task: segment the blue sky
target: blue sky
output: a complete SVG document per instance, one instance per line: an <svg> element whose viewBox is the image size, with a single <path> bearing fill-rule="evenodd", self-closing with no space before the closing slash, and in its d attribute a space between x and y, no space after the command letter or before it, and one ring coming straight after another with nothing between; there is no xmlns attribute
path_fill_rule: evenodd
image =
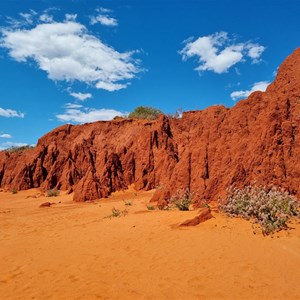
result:
<svg viewBox="0 0 300 300"><path fill-rule="evenodd" d="M55 0L1 0L0 8L0 149L23 144L35 144L39 137L56 127L66 123L78 124L98 120L108 120L116 115L125 114L141 105L157 107L166 113L173 113L178 109L188 110L203 109L216 103L231 107L240 99L245 98L252 90L264 90L273 79L281 62L299 46L300 36L300 2L296 0L249 1L217 0L138 0L134 1L120 0L111 1Z"/></svg>

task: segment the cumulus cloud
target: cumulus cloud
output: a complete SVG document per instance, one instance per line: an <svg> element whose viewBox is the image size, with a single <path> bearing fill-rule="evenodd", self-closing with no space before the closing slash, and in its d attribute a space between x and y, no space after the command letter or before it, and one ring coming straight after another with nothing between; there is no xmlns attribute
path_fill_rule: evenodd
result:
<svg viewBox="0 0 300 300"><path fill-rule="evenodd" d="M68 103L66 106L65 113L56 115L57 119L63 122L80 123L94 122L97 121L101 120L106 121L111 120L115 117L125 115L121 112L113 109L104 109L86 108L82 108L84 107L79 105Z"/></svg>
<svg viewBox="0 0 300 300"><path fill-rule="evenodd" d="M24 118L25 114L11 109L4 109L0 107L0 116L5 117L15 117Z"/></svg>
<svg viewBox="0 0 300 300"><path fill-rule="evenodd" d="M121 53L117 51L112 47L103 43L100 39L88 32L87 28L83 25L74 21L75 15L69 15L64 22L55 22L48 19L49 23L41 23L30 29L10 27L1 30L0 46L8 49L10 57L19 62L23 62L34 61L41 70L47 72L48 78L57 81L68 81L66 82L78 81L93 85L97 88L112 91L118 90L124 88L128 85L127 81L133 79L141 70L139 66L139 60L132 58L137 51L133 51ZM47 16L42 19L47 22Z"/></svg>
<svg viewBox="0 0 300 300"><path fill-rule="evenodd" d="M90 18L90 22L92 26L93 25L97 23L99 23L105 26L111 26L113 27L118 25L118 23L116 19L112 17L105 15L101 14L97 16L93 16Z"/></svg>
<svg viewBox="0 0 300 300"><path fill-rule="evenodd" d="M112 10L107 8L101 7L100 7L96 9L97 12L106 13L107 14L112 12Z"/></svg>
<svg viewBox="0 0 300 300"><path fill-rule="evenodd" d="M264 92L269 84L270 84L270 82L264 81L259 81L261 82L257 82L252 85L251 89L247 90L245 90L235 91L230 94L230 97L233 99L231 100L235 100L248 97L252 92L257 91L262 91Z"/></svg>
<svg viewBox="0 0 300 300"><path fill-rule="evenodd" d="M3 150L8 149L14 147L20 147L27 146L29 145L25 143L13 142L3 142L5 143L0 143L0 151Z"/></svg>
<svg viewBox="0 0 300 300"><path fill-rule="evenodd" d="M237 43L228 36L228 33L224 32L218 32L211 35L200 37L195 40L191 38L185 41L185 47L178 53L182 55L183 60L186 60L192 57L197 57L199 65L194 69L200 72L203 71L212 71L218 74L225 73L233 66L240 62L244 62L246 58L250 59L254 63L259 62L262 54L265 49L265 47L255 43L249 42L241 43Z"/></svg>
<svg viewBox="0 0 300 300"><path fill-rule="evenodd" d="M78 14L66 14L65 16L65 20L68 21L76 21L77 15Z"/></svg>
<svg viewBox="0 0 300 300"><path fill-rule="evenodd" d="M128 85L128 83L124 84L118 84L106 82L98 82L96 85L97 88L106 90L111 92L114 91L126 88Z"/></svg>
<svg viewBox="0 0 300 300"><path fill-rule="evenodd" d="M78 100L83 101L87 99L92 98L92 94L90 93L85 93L77 92L79 93L71 92L70 91L70 95Z"/></svg>
<svg viewBox="0 0 300 300"><path fill-rule="evenodd" d="M46 23L51 23L55 20L53 20L53 16L48 14L49 13L45 13L43 14L39 17L39 19L40 21Z"/></svg>
<svg viewBox="0 0 300 300"><path fill-rule="evenodd" d="M100 23L101 25L114 27L118 25L118 21L113 17L111 15L112 10L105 8L102 7L95 10L97 11L98 15L90 17L90 24L93 25Z"/></svg>
<svg viewBox="0 0 300 300"><path fill-rule="evenodd" d="M261 59L260 58L265 49L265 47L257 44L248 43L250 44L246 45L246 49L248 50L248 55L252 60L253 63L257 63L261 61Z"/></svg>
<svg viewBox="0 0 300 300"><path fill-rule="evenodd" d="M6 133L2 133L2 135L0 132L0 138L2 138L9 139L13 137L11 135Z"/></svg>

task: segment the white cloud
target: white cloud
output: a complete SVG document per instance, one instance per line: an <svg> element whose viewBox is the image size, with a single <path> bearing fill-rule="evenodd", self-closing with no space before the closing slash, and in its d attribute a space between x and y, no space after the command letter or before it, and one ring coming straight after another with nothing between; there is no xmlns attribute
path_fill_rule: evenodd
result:
<svg viewBox="0 0 300 300"><path fill-rule="evenodd" d="M45 9L41 15L39 16L38 17L38 13L36 17L38 22L39 21L45 23L52 23L54 22L54 18L52 13L56 11L59 11L60 9L55 7L51 7L46 9Z"/></svg>
<svg viewBox="0 0 300 300"><path fill-rule="evenodd" d="M264 92L269 84L271 82L261 81L253 84L250 90L245 90L235 91L230 94L230 98L231 96L232 100L235 100L248 97L252 92L257 91L262 91Z"/></svg>
<svg viewBox="0 0 300 300"><path fill-rule="evenodd" d="M189 58L194 57L198 58L199 65L194 69L200 72L203 71L212 71L219 74L227 72L232 66L240 62L243 62L247 57L251 59L253 63L259 62L260 57L265 49L263 46L249 42L241 43L237 43L228 37L228 33L224 32L218 32L211 35L200 37L195 40L191 38L185 41L185 47L178 53L182 55L183 60L187 60Z"/></svg>
<svg viewBox="0 0 300 300"><path fill-rule="evenodd" d="M45 13L43 14L39 17L39 19L40 21L46 23L52 23L53 21L53 16L46 13Z"/></svg>
<svg viewBox="0 0 300 300"><path fill-rule="evenodd" d="M33 19L37 14L37 12L31 9L30 9L28 13L24 13L24 12L19 13L19 15L24 19L23 24L27 24L26 23L31 25L33 23Z"/></svg>
<svg viewBox="0 0 300 300"><path fill-rule="evenodd" d="M28 144L24 143L7 142L6 142L2 143L0 145L0 151L3 150L8 149L12 147L19 147L28 146Z"/></svg>
<svg viewBox="0 0 300 300"><path fill-rule="evenodd" d="M29 12L23 12L19 13L20 18L19 19L13 18L9 16L6 17L6 21L10 26L12 28L16 28L25 27L33 24L35 18L37 14L37 12L31 9L30 8Z"/></svg>
<svg viewBox="0 0 300 300"><path fill-rule="evenodd" d="M124 88L128 85L127 81L134 78L137 73L141 71L139 67L139 60L132 58L136 51L121 53L110 46L105 44L98 38L88 32L86 27L78 22L65 20L67 21L61 22L44 23L36 25L33 29L26 29L10 27L1 30L2 34L0 41L0 46L8 49L10 56L18 62L25 62L32 60L36 62L39 68L47 73L49 78L53 80L63 80L68 82L79 81L105 90L112 91Z"/></svg>
<svg viewBox="0 0 300 300"><path fill-rule="evenodd" d="M112 11L113 10L101 7L95 10L99 13L98 14L97 16L90 16L90 24L93 25L100 23L101 25L114 27L117 26L118 26L118 20L111 16Z"/></svg>
<svg viewBox="0 0 300 300"><path fill-rule="evenodd" d="M277 75L279 67L277 67L276 70L275 69L272 74L275 78Z"/></svg>
<svg viewBox="0 0 300 300"><path fill-rule="evenodd" d="M106 82L98 82L96 85L96 87L100 89L104 89L111 92L114 91L122 89L127 87L128 84L118 84Z"/></svg>
<svg viewBox="0 0 300 300"><path fill-rule="evenodd" d="M15 117L24 118L24 113L18 112L14 110L10 109L4 109L0 107L0 116L5 117Z"/></svg>
<svg viewBox="0 0 300 300"><path fill-rule="evenodd" d="M13 137L9 134L3 133L1 135L0 133L0 138L4 138L9 139Z"/></svg>
<svg viewBox="0 0 300 300"><path fill-rule="evenodd" d="M70 109L74 108L79 109L77 108L81 108L84 106L79 104L73 103L66 103L64 107L67 108L72 108Z"/></svg>
<svg viewBox="0 0 300 300"><path fill-rule="evenodd" d="M79 93L71 92L70 91L70 95L78 100L83 101L87 99L92 98L92 94L90 93L85 93L77 92Z"/></svg>
<svg viewBox="0 0 300 300"><path fill-rule="evenodd" d="M64 122L85 123L89 122L93 122L101 120L108 121L106 120L111 120L115 117L124 115L124 114L118 111L111 109L98 109L90 108L74 107L72 104L68 103L70 104L66 105L66 109L64 113L56 115L57 119Z"/></svg>
<svg viewBox="0 0 300 300"><path fill-rule="evenodd" d="M95 24L99 23L105 26L111 26L113 27L118 25L118 21L114 18L107 15L101 14L97 15L99 16L92 16L90 19L90 21L91 25L95 25Z"/></svg>
<svg viewBox="0 0 300 300"><path fill-rule="evenodd" d="M24 17L25 22L29 23L27 24L32 24L33 22L32 18L32 14L28 13L21 13L19 14L23 19Z"/></svg>
<svg viewBox="0 0 300 300"><path fill-rule="evenodd" d="M78 14L66 14L65 16L65 20L68 21L76 21L77 15Z"/></svg>
<svg viewBox="0 0 300 300"><path fill-rule="evenodd" d="M248 51L248 55L252 60L253 63L257 63L261 61L261 59L260 58L265 49L265 47L257 44L253 44L251 43L245 46Z"/></svg>
<svg viewBox="0 0 300 300"><path fill-rule="evenodd" d="M108 14L106 13L111 13L112 11L112 10L107 8L101 7L99 8L96 9L96 11L100 12L105 13Z"/></svg>

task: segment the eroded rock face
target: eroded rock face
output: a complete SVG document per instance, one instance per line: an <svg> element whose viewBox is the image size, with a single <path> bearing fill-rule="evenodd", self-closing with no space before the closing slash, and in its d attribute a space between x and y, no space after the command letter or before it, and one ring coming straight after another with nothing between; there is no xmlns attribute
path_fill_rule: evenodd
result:
<svg viewBox="0 0 300 300"><path fill-rule="evenodd" d="M61 126L42 137L35 148L21 153L0 152L0 187L19 190L40 187L44 190L55 188L74 191L74 201L83 201L106 197L114 191L124 189L134 183L137 189L150 189L160 186L153 198L162 204L179 188L189 188L201 201L214 199L225 194L227 187L233 184L240 187L250 184L276 185L281 186L300 197L300 54L300 47L279 68L275 81L268 87L266 92L254 92L245 100L239 101L231 110L219 105L203 110L184 113L182 119L172 119L162 116L156 121L145 121L122 119L109 122L98 122L76 126L68 125Z"/></svg>

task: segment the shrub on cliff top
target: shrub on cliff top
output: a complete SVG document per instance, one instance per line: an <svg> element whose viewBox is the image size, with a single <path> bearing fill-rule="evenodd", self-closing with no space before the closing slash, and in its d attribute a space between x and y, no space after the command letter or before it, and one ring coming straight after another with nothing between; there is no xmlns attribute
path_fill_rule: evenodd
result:
<svg viewBox="0 0 300 300"><path fill-rule="evenodd" d="M273 186L270 190L263 187L247 186L244 189L232 188L228 189L228 194L224 204L220 205L221 210L225 211L229 216L242 217L248 220L251 219L262 227L263 234L269 234L282 229L287 228L287 223L291 216L295 216L300 217L299 208L299 202L286 192Z"/></svg>
<svg viewBox="0 0 300 300"><path fill-rule="evenodd" d="M128 115L128 118L143 119L149 120L153 120L157 119L159 115L163 114L163 112L158 109L150 107L142 106L138 106L140 107L135 108L135 110Z"/></svg>

